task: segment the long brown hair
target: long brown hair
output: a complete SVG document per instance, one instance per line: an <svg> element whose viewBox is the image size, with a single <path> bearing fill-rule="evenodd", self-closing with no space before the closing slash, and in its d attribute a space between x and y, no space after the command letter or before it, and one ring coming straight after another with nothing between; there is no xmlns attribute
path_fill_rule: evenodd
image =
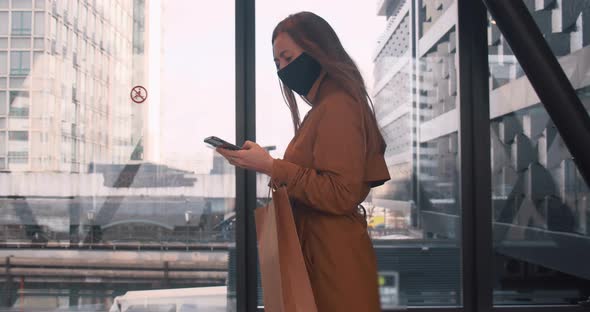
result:
<svg viewBox="0 0 590 312"><path fill-rule="evenodd" d="M301 12L290 15L279 23L275 28L272 35L272 44L280 33L286 33L307 53L321 64L322 68L327 74L332 79L354 98L358 103L364 107L363 111L367 112L363 121L364 126L368 122L373 131L366 131L369 135L368 145L376 146L383 152L385 144L377 125L372 102L367 92L364 80L355 63L345 50L335 32L328 22L321 17L311 12ZM295 132L299 129L301 122L294 92L279 80L284 99L290 110ZM304 101L311 105L306 99L302 97Z"/></svg>

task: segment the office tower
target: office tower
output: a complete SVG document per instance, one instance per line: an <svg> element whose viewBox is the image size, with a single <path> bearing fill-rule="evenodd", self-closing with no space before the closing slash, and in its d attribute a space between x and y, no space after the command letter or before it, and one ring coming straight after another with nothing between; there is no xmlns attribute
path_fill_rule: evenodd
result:
<svg viewBox="0 0 590 312"><path fill-rule="evenodd" d="M111 163L126 163L134 153L134 159L141 160L141 139L143 131L143 107L130 101L130 92L133 83L142 84L145 80L145 0L125 1L121 0L99 1L65 0L58 1L40 0L20 0L16 1L0 1L0 169L14 171L35 171L84 172L88 170L88 164L96 162Z"/></svg>

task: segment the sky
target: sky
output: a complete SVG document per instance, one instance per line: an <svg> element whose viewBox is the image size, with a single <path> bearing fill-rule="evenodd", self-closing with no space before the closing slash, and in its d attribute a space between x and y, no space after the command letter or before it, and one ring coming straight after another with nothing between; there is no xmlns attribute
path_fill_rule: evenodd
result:
<svg viewBox="0 0 590 312"><path fill-rule="evenodd" d="M161 37L159 131L159 159L166 164L202 173L208 172L211 166L213 151L202 142L205 137L214 135L231 142L235 142L235 47L234 0L200 1L178 0L151 0L151 4L161 4ZM370 89L373 83L373 55L378 37L382 34L385 28L385 17L376 15L378 1L301 0L297 1L267 0L256 0L256 71L257 141L261 146L275 145L278 149L272 153L273 157L281 157L293 134L289 111L282 98L272 54L271 35L276 24L290 14L305 10L316 13L328 21L339 36L345 48L357 63ZM307 104L299 102L303 117L308 108ZM160 34L150 31L150 40Z"/></svg>

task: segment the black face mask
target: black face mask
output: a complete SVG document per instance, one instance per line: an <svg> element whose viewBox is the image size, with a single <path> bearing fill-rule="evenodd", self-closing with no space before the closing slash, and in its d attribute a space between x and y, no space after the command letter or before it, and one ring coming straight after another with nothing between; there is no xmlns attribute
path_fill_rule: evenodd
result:
<svg viewBox="0 0 590 312"><path fill-rule="evenodd" d="M316 60L306 53L304 52L282 69L278 71L278 75L285 85L302 96L306 96L321 72L321 65Z"/></svg>

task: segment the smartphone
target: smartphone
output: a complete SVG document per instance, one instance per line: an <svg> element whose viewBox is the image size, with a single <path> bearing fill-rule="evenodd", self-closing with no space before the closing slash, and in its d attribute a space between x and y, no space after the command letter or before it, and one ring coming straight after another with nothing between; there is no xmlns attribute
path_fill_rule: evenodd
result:
<svg viewBox="0 0 590 312"><path fill-rule="evenodd" d="M226 149L231 150L241 150L241 148L233 144L227 142L215 136L210 136L204 140L204 142L209 144L212 146L217 148L217 147Z"/></svg>

